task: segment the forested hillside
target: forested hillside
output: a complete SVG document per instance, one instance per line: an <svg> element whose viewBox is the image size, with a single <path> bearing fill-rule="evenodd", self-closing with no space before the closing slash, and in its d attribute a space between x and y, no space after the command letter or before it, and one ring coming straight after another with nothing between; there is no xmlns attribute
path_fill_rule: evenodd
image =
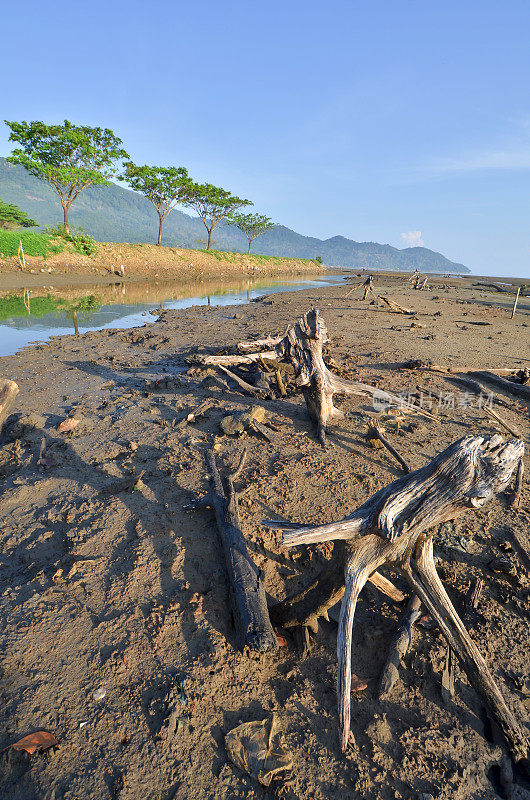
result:
<svg viewBox="0 0 530 800"><path fill-rule="evenodd" d="M281 224L254 241L253 252L284 257L312 259L320 255L327 266L375 269L408 270L418 269L424 272L471 272L464 265L450 261L442 255L423 247L400 249L387 245L370 242L356 242L339 235L325 240L301 235ZM70 221L72 225L84 228L99 241L116 242L156 242L158 217L151 203L143 197L116 184L106 187L92 187L83 191L71 208ZM56 194L44 183L29 175L23 167L8 163L4 158L0 158L0 199L18 206L42 226L55 225L62 220L62 211ZM205 228L200 220L175 209L164 223L163 244L170 246L179 246L200 249L205 246ZM223 226L215 229L213 247L220 250L247 252L248 240L234 227Z"/></svg>

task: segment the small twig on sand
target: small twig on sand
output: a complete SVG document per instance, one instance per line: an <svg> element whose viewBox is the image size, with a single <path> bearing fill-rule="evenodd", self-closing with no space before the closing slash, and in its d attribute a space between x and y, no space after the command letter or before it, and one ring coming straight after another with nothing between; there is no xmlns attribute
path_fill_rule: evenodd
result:
<svg viewBox="0 0 530 800"><path fill-rule="evenodd" d="M408 474L410 472L410 468L406 462L397 451L384 435L380 427L377 422L373 422L369 427L366 436L367 439L378 439L383 445L393 456L397 460L404 472Z"/></svg>
<svg viewBox="0 0 530 800"><path fill-rule="evenodd" d="M483 410L490 416L494 419L509 433L516 438L521 438L521 434L504 420L492 409L485 405L484 404Z"/></svg>

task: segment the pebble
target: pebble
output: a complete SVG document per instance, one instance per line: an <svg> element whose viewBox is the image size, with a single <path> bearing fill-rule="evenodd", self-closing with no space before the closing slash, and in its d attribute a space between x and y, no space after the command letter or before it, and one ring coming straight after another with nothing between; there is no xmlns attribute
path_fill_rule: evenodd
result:
<svg viewBox="0 0 530 800"><path fill-rule="evenodd" d="M103 700L106 696L106 691L104 688L100 687L100 688L94 691L92 695L92 696L95 701L99 701Z"/></svg>

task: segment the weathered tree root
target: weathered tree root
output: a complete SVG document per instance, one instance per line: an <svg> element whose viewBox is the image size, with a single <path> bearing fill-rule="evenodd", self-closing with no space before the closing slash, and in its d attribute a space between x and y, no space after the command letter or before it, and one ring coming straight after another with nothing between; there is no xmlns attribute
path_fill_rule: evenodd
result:
<svg viewBox="0 0 530 800"><path fill-rule="evenodd" d="M8 411L19 391L18 385L12 380L0 378L0 432Z"/></svg>
<svg viewBox="0 0 530 800"><path fill-rule="evenodd" d="M206 461L210 474L211 489L207 495L191 504L189 508L211 507L215 514L220 539L223 547L230 587L231 601L235 626L242 643L251 649L263 652L278 648L278 642L269 618L261 570L253 562L249 554L245 539L241 531L238 509L237 497L234 487L234 482L239 475L245 463L246 449L236 470L226 476L226 490L224 487L218 470L213 452L206 452Z"/></svg>
<svg viewBox="0 0 530 800"><path fill-rule="evenodd" d="M342 602L337 643L338 663L338 704L341 749L345 751L349 743L350 720L351 664L352 631L357 599L369 576L384 564L391 564L400 569L458 657L472 685L481 697L489 713L502 730L514 761L528 772L529 742L521 726L508 708L483 659L458 616L437 574L433 558L431 529L442 522L450 520L481 506L506 487L524 452L524 443L515 438L505 443L499 435L464 438L452 444L424 467L397 480L379 491L348 517L340 521L316 527L290 528L284 533L284 545L291 546L336 540L345 542L346 558L344 596Z"/></svg>

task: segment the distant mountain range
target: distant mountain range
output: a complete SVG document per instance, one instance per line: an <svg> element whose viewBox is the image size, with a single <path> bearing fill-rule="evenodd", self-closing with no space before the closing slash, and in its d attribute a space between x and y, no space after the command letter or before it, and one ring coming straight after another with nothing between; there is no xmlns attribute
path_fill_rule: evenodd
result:
<svg viewBox="0 0 530 800"><path fill-rule="evenodd" d="M383 269L449 273L470 273L469 269L464 265L450 261L441 254L423 247L398 249L391 246L370 242L356 242L339 235L325 240L301 235L283 225L279 225L253 242L253 252L268 255L314 259L319 254L326 265L347 268ZM155 242L158 218L152 205L143 196L114 184L107 187L89 188L82 193L70 209L70 225L84 228L99 241L116 242ZM31 176L22 167L8 163L5 158L0 158L0 199L18 206L41 225L55 225L62 220L62 211L56 194L46 184ZM200 220L176 209L165 219L162 244L197 249L205 247L205 228ZM214 230L214 248L226 251L246 252L248 241L236 228L225 226Z"/></svg>

